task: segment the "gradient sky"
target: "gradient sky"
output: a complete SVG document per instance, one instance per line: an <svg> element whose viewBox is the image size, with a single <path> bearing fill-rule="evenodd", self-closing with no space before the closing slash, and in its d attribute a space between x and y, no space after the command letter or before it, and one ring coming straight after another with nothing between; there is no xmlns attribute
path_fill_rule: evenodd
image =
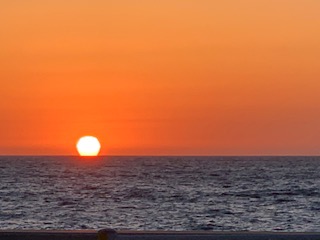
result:
<svg viewBox="0 0 320 240"><path fill-rule="evenodd" d="M96 0L13 0L0 2L0 154L76 154L75 143L81 135L94 135L100 139L102 146L101 154L138 155L169 155L173 154L192 155L320 154L320 0L228 0L224 1L206 0L112 0L108 1Z"/></svg>

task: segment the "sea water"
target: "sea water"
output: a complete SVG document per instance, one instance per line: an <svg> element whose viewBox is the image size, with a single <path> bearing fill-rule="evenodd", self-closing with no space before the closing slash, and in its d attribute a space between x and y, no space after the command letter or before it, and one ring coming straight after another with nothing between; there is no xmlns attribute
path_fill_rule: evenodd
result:
<svg viewBox="0 0 320 240"><path fill-rule="evenodd" d="M320 231L320 157L124 157L108 156L95 158L63 157L1 156L0 161L0 229L97 229L106 228L140 230L215 230L240 231L244 230L257 231Z"/></svg>

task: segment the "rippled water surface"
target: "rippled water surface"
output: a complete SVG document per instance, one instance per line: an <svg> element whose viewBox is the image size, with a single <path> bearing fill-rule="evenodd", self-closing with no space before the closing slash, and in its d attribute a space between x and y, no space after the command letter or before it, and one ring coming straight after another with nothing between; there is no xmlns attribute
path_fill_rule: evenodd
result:
<svg viewBox="0 0 320 240"><path fill-rule="evenodd" d="M97 229L108 227L117 229L152 230L237 230L298 231L320 231L320 158L316 157L101 157L97 159L82 159L78 157L15 157L0 157L0 229Z"/></svg>

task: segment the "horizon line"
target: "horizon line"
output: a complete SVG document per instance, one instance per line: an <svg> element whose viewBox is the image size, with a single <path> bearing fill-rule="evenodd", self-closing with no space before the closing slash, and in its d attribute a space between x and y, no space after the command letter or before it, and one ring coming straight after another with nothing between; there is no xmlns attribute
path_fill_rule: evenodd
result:
<svg viewBox="0 0 320 240"><path fill-rule="evenodd" d="M27 156L34 157L80 157L84 158L89 157L139 157L320 157L320 154L316 155L306 154L305 155L301 154L251 154L243 154L239 155L227 154L216 155L202 154L196 155L198 154L190 155L191 154L186 155L180 154L182 155L176 154L169 155L164 154L158 155L148 155L126 154L112 154L108 155L106 154L95 156L81 156L76 154L70 155L72 154L52 154L54 155L46 154L34 154L36 155L30 154L0 154L0 157L29 157Z"/></svg>

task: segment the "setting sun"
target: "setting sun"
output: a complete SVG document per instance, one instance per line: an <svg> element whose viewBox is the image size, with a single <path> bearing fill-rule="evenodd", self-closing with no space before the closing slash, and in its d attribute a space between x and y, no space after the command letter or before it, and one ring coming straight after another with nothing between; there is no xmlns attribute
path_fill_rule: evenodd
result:
<svg viewBox="0 0 320 240"><path fill-rule="evenodd" d="M99 153L101 146L98 139L96 137L90 136L84 136L79 139L76 146L80 156L97 156Z"/></svg>

